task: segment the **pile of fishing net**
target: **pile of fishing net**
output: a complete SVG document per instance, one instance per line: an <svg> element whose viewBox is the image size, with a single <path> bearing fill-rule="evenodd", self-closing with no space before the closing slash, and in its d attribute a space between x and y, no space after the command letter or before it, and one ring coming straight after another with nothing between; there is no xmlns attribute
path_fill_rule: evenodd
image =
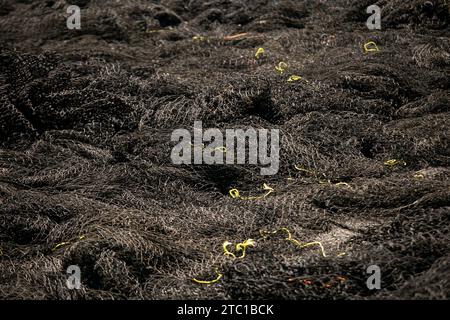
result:
<svg viewBox="0 0 450 320"><path fill-rule="evenodd" d="M353 299L420 298L449 299L450 154L449 103L450 64L449 13L445 1L377 1L382 10L382 31L371 31L365 26L367 1L270 1L266 0L160 1L69 1L81 7L81 30L67 30L66 23L68 1L2 0L0 9L0 294L1 298L64 299L171 299L175 298L276 299ZM174 165L170 157L174 144L170 138L174 129L193 129L194 121L202 121L203 128L234 129L264 128L280 130L280 167L276 176L262 176L256 165ZM66 285L68 266L81 267L81 290L69 290ZM369 291L367 267L374 265L381 267L382 289ZM373 51L363 49L372 40Z"/></svg>

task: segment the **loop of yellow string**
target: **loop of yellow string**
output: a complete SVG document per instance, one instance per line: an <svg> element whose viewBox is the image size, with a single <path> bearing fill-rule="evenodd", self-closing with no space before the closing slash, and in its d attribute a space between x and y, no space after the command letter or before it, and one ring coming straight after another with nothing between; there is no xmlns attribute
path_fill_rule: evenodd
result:
<svg viewBox="0 0 450 320"><path fill-rule="evenodd" d="M287 81L290 82L296 82L302 80L302 77L297 75L291 75Z"/></svg>
<svg viewBox="0 0 450 320"><path fill-rule="evenodd" d="M255 55L256 60L257 59L260 59L264 54L265 53L265 49L261 47L261 48L258 49Z"/></svg>
<svg viewBox="0 0 450 320"><path fill-rule="evenodd" d="M374 52L378 52L380 51L376 43L372 41L370 41L365 44L364 43L364 47L365 53ZM372 48L369 47L372 46Z"/></svg>
<svg viewBox="0 0 450 320"><path fill-rule="evenodd" d="M203 280L199 280L195 278L191 279L195 282L201 284L213 284L218 282L223 276L216 268L215 273L217 274L217 278L213 280L207 281Z"/></svg>
<svg viewBox="0 0 450 320"><path fill-rule="evenodd" d="M279 62L279 64L274 68L276 69L278 73L282 75L287 70L288 66L285 62Z"/></svg>
<svg viewBox="0 0 450 320"><path fill-rule="evenodd" d="M229 193L231 197L235 199L239 198L243 200L256 200L261 199L266 197L273 192L274 192L274 189L265 183L263 185L263 190L264 190L268 191L263 195L261 196L243 197L241 196L239 190L237 189L233 189L229 190Z"/></svg>
<svg viewBox="0 0 450 320"><path fill-rule="evenodd" d="M228 247L233 244L232 243L228 241L225 241L223 244L224 255L233 257L234 259L236 258L235 254L229 251L228 248Z"/></svg>

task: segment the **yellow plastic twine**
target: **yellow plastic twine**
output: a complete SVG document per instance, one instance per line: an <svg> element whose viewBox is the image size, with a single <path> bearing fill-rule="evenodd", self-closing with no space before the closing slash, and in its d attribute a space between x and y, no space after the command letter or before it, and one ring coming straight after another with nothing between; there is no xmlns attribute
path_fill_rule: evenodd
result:
<svg viewBox="0 0 450 320"><path fill-rule="evenodd" d="M301 249L304 248L311 246L317 245L320 247L323 257L327 257L326 256L323 246L320 242L316 241L303 244L301 243L297 240L293 238L291 232L286 228L282 228L281 230L287 233L288 237L285 240L289 241L293 243Z"/></svg>
<svg viewBox="0 0 450 320"><path fill-rule="evenodd" d="M52 249L52 251L56 251L58 249L62 247L70 244L72 242L62 242L58 244Z"/></svg>
<svg viewBox="0 0 450 320"><path fill-rule="evenodd" d="M288 66L285 62L279 62L279 64L274 68L276 69L278 73L282 75L287 70Z"/></svg>
<svg viewBox="0 0 450 320"><path fill-rule="evenodd" d="M317 175L317 172L313 170L307 169L301 166L295 165L294 164L294 168L299 171L307 173L314 175Z"/></svg>
<svg viewBox="0 0 450 320"><path fill-rule="evenodd" d="M237 252L242 251L242 255L239 257L237 258L241 259L245 257L246 255L246 251L248 247L254 247L256 243L255 242L253 239L248 239L243 242L236 245L236 250Z"/></svg>
<svg viewBox="0 0 450 320"><path fill-rule="evenodd" d="M364 47L365 53L374 52L378 52L380 51L376 43L372 41L370 41L365 44L364 43ZM369 47L372 46L372 48Z"/></svg>
<svg viewBox="0 0 450 320"><path fill-rule="evenodd" d="M245 258L247 249L250 247L255 247L256 243L254 239L248 239L240 243L236 244L235 249L236 253L242 251L242 255L236 258L236 254L230 251L229 249L233 244L228 241L223 242L222 246L225 257L226 256L232 257L234 259L241 259ZM282 229L271 232L260 230L260 233L263 239L266 239L269 235L278 233L279 232L285 232L287 235L286 241L290 241L291 242L301 249L312 246L319 246L321 250L323 257L326 257L325 251L321 242L316 241L303 244L297 240L293 238L291 232L286 228L282 228ZM195 278L192 278L193 281L200 284L204 284L208 285L216 283L223 277L216 267L215 271L217 275L217 278L213 280L199 280Z"/></svg>
<svg viewBox="0 0 450 320"><path fill-rule="evenodd" d="M265 190L267 191L264 195L260 196L246 197L242 197L238 189L233 189L229 190L229 192L230 196L234 199L251 200L256 200L261 199L266 197L273 192L274 192L274 189L265 183L263 185L263 190Z"/></svg>
<svg viewBox="0 0 450 320"><path fill-rule="evenodd" d="M69 245L73 243L72 241L67 241L69 242L63 242L59 243L52 248L52 251L55 251L67 245ZM78 237L78 240L82 240L86 238L85 237L83 234L82 236Z"/></svg>
<svg viewBox="0 0 450 320"><path fill-rule="evenodd" d="M421 180L425 178L426 177L422 174L414 174L413 177L413 179L417 180Z"/></svg>
<svg viewBox="0 0 450 320"><path fill-rule="evenodd" d="M337 182L339 183L335 183L334 185L339 187L340 186L344 186L350 189L351 188L350 184L349 184L345 182Z"/></svg>
<svg viewBox="0 0 450 320"><path fill-rule="evenodd" d="M236 244L235 249L236 253L242 251L242 255L238 257L237 258L235 254L228 249L232 244L231 242L227 241L226 241L222 244L223 252L224 250L224 255L232 257L234 259L243 259L246 255L246 251L248 247L254 247L256 243L253 239L248 239L240 243ZM199 279L193 278L192 280L200 284L213 284L217 282L222 278L222 274L219 273L217 268L215 273L219 276L215 279L210 281L197 280Z"/></svg>
<svg viewBox="0 0 450 320"><path fill-rule="evenodd" d="M201 284L205 284L207 285L216 283L224 276L220 273L219 272L217 268L215 271L216 275L217 273L217 278L213 280L208 281L200 280L199 280L195 278L191 279L195 282Z"/></svg>
<svg viewBox="0 0 450 320"><path fill-rule="evenodd" d="M230 256L234 259L238 259L237 258L241 259L245 257L246 255L246 251L248 247L254 247L256 243L255 244L255 240L251 239L248 239L244 241L244 242L236 244L235 249L236 252L242 251L242 255L240 257L236 257L236 255L232 252L228 250L228 247L232 245L232 243L228 241L225 241L222 246L223 247L224 255L229 256Z"/></svg>
<svg viewBox="0 0 450 320"><path fill-rule="evenodd" d="M255 55L256 60L257 59L260 59L264 54L265 53L265 49L261 47L261 48L258 49Z"/></svg>
<svg viewBox="0 0 450 320"><path fill-rule="evenodd" d="M192 38L195 41L199 42L203 42L208 40L208 38L204 36L197 35Z"/></svg>
<svg viewBox="0 0 450 320"><path fill-rule="evenodd" d="M0 249L0 256L4 255L3 254L3 252L1 248Z"/></svg>
<svg viewBox="0 0 450 320"><path fill-rule="evenodd" d="M146 33L157 33L161 31L161 29L146 29Z"/></svg>
<svg viewBox="0 0 450 320"><path fill-rule="evenodd" d="M302 80L302 77L297 75L291 75L287 81L290 82L296 82Z"/></svg>
<svg viewBox="0 0 450 320"><path fill-rule="evenodd" d="M235 254L229 251L228 248L228 247L233 244L232 243L228 241L225 241L222 246L223 246L224 255L233 257L234 259L236 258Z"/></svg>
<svg viewBox="0 0 450 320"><path fill-rule="evenodd" d="M271 234L275 234L281 231L286 233L288 237L284 240L289 241L301 249L312 246L319 246L321 250L322 257L326 257L325 251L323 246L320 241L315 241L302 244L302 243L297 240L293 238L291 232L286 228L282 228L282 229L271 232L264 231L260 231L260 233L263 237L265 239Z"/></svg>
<svg viewBox="0 0 450 320"><path fill-rule="evenodd" d="M392 159L390 160L388 160L384 162L384 166L385 165L391 168L392 168L396 166L401 165L406 166L406 162L402 161L403 160Z"/></svg>

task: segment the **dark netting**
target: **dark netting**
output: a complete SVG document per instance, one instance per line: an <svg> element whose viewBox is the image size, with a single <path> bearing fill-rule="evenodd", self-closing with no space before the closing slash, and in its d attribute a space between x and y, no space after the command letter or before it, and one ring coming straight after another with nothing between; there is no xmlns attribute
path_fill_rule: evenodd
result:
<svg viewBox="0 0 450 320"><path fill-rule="evenodd" d="M382 31L369 31L366 26L368 1L168 0L156 1L74 0L70 1L0 0L0 297L8 299L162 299L166 298L285 299L325 299L449 298L450 143L449 84L450 83L449 1L373 1L381 7ZM280 130L280 168L275 176L262 176L258 165L174 165L171 160L173 129L192 129L195 121L203 121L203 128L236 129L261 128ZM245 258L234 260L224 255L223 242L239 243L254 238L256 246L247 248ZM74 291L66 289L67 267L78 264L82 272L82 288ZM382 270L382 290L368 290L366 268L377 264ZM66 28L67 4L81 7L81 31ZM283 228L288 228L292 238L306 244L317 240L324 246L325 257L317 244L301 248L288 239ZM218 271L223 277L214 285L199 284L191 279L214 280ZM380 51L366 53L363 46L372 40ZM228 191L238 189L239 197L233 198Z"/></svg>

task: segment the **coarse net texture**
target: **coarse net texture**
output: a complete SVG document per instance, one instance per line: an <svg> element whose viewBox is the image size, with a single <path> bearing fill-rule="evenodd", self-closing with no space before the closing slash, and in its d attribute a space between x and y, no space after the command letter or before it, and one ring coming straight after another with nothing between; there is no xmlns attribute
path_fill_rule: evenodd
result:
<svg viewBox="0 0 450 320"><path fill-rule="evenodd" d="M125 1L101 0L0 0L0 298L7 299L270 299L448 299L450 295L450 109L450 39L449 34L450 10L448 1L352 0L320 1L290 0L197 0ZM205 128L234 129L264 128L280 130L280 169L275 176L262 176L257 165L173 165L171 135L174 129L192 129L195 121L202 121ZM240 243L249 238L256 241L241 260L224 256L223 242ZM366 27L367 7L373 3L381 7L382 30L371 31ZM81 290L68 290L66 268L77 264L83 273ZM366 269L375 264L382 270L382 290L368 290ZM81 30L69 30L66 25L68 4L81 7ZM318 244L302 248L283 229L302 244L318 241L323 246L325 257ZM219 282L207 286L191 280L214 280L221 273ZM365 52L364 45L372 41L379 51ZM238 189L240 197L230 197L229 190Z"/></svg>

